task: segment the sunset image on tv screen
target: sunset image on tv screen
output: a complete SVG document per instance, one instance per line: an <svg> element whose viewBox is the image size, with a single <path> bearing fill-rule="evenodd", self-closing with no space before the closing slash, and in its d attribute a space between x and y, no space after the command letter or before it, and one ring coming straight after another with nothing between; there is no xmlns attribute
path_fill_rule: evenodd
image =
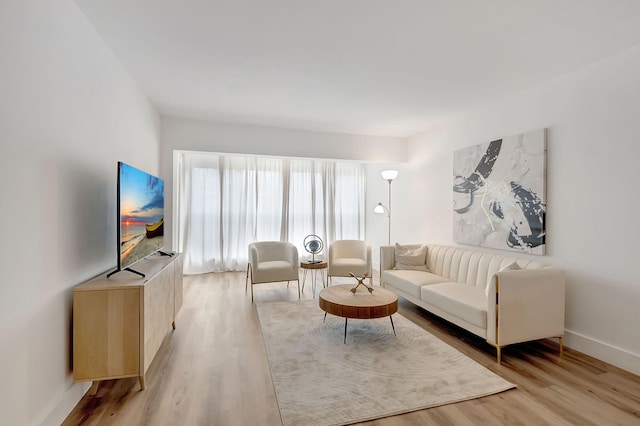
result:
<svg viewBox="0 0 640 426"><path fill-rule="evenodd" d="M163 248L164 208L164 184L163 180L121 162L119 181L120 207L120 264L123 268Z"/></svg>

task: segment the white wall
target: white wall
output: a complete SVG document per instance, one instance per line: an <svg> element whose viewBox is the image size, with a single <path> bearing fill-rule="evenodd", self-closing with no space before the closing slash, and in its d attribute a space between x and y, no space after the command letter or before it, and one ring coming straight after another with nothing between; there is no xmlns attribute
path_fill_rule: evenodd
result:
<svg viewBox="0 0 640 426"><path fill-rule="evenodd" d="M116 163L121 160L158 174L159 154L159 116L71 0L5 0L0 3L0 183L0 223L2 227L0 301L0 425L60 424L88 388L88 384L72 384L72 287L116 265Z"/></svg>
<svg viewBox="0 0 640 426"><path fill-rule="evenodd" d="M284 156L304 158L319 158L362 161L376 163L382 162L386 163L403 162L407 161L407 143L406 139L383 137L328 133L257 126L217 123L176 118L162 117L160 174L165 181L165 192L167 203L172 199L173 185L173 151L178 150ZM165 239L171 236L172 212L166 212L165 229ZM367 199L367 207L372 203L370 211L378 203Z"/></svg>
<svg viewBox="0 0 640 426"><path fill-rule="evenodd" d="M452 245L452 163L454 150L539 128L547 128L548 168L547 255L539 260L565 269L567 281L566 317L566 345L639 374L640 374L640 341L638 308L640 304L640 281L638 277L638 240L640 233L638 182L640 151L640 46L623 53L485 107L410 139L409 144L409 163L402 166L400 173L405 179L393 187L397 198L394 221L398 240L403 242L426 241Z"/></svg>

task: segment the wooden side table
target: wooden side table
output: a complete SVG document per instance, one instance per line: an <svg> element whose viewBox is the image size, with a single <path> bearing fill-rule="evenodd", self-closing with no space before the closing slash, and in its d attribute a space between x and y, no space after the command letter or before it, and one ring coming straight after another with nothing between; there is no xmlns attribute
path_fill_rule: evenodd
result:
<svg viewBox="0 0 640 426"><path fill-rule="evenodd" d="M318 270L321 274L321 277L323 288L326 287L326 270L328 265L326 261L323 260L318 262L302 261L299 266L304 269L303 282L302 290L304 291L305 282L306 282L307 271L310 270L312 274L312 290L313 296L315 299L316 283L317 276Z"/></svg>

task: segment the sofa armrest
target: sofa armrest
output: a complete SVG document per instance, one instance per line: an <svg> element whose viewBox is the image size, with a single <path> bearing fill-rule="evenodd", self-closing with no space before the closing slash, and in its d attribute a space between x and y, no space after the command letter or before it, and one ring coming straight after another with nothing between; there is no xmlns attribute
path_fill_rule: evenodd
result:
<svg viewBox="0 0 640 426"><path fill-rule="evenodd" d="M510 344L551 337L558 337L564 335L565 297L565 280L563 271L551 268L541 268L499 272L490 280L488 288L487 333L487 341L497 346L504 346Z"/></svg>
<svg viewBox="0 0 640 426"><path fill-rule="evenodd" d="M382 273L386 270L393 269L395 260L395 246L387 245L380 245L380 278L381 278L380 282L382 283Z"/></svg>

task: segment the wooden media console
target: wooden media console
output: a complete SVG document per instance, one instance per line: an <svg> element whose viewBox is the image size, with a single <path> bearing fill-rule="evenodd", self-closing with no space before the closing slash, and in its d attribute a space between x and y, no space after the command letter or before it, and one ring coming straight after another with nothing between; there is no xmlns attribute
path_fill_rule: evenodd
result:
<svg viewBox="0 0 640 426"><path fill-rule="evenodd" d="M139 377L141 389L145 389L145 374L169 330L176 327L175 319L182 305L183 295L183 254L171 256L152 255L136 263L135 269L145 274L144 278L127 271L122 271L108 278L106 273L92 279L75 287L73 293L73 381L94 381L90 393L95 394L99 381L127 377Z"/></svg>

